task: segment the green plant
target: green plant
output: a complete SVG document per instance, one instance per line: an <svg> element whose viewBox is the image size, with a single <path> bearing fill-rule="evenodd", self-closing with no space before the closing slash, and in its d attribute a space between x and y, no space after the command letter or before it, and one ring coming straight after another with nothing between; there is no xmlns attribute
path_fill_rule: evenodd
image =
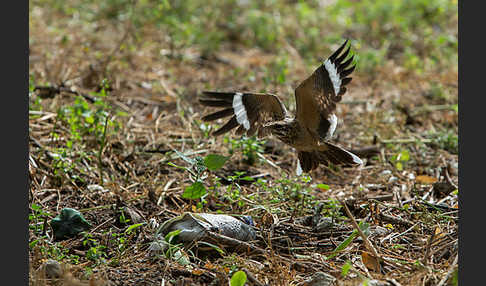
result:
<svg viewBox="0 0 486 286"><path fill-rule="evenodd" d="M393 155L390 160L395 166L397 170L402 171L404 166L403 165L410 160L410 154L408 150L404 149L399 152Z"/></svg>
<svg viewBox="0 0 486 286"><path fill-rule="evenodd" d="M247 280L247 276L245 272L240 270L241 271L236 271L232 276L230 280L230 286L244 286Z"/></svg>
<svg viewBox="0 0 486 286"><path fill-rule="evenodd" d="M128 224L130 221L130 219L125 216L125 213L123 209L124 208L120 208L120 212L119 221L121 224Z"/></svg>
<svg viewBox="0 0 486 286"><path fill-rule="evenodd" d="M175 230L171 232L170 232L164 237L165 241L168 245L168 247L165 253L166 258L173 260L182 265L186 265L190 263L187 254L183 251L182 247L182 243L178 243L178 244L173 243L176 237L181 231L182 230Z"/></svg>
<svg viewBox="0 0 486 286"><path fill-rule="evenodd" d="M325 203L322 210L322 214L325 216L330 217L334 220L338 218L344 218L341 214L341 210L342 206L337 199L329 198Z"/></svg>
<svg viewBox="0 0 486 286"><path fill-rule="evenodd" d="M285 84L287 80L287 75L289 71L289 61L288 56L284 54L279 56L276 61L272 62L268 67L264 67L265 75L263 79L266 85L271 84L277 85L280 84Z"/></svg>
<svg viewBox="0 0 486 286"><path fill-rule="evenodd" d="M357 230L355 228L351 234L351 235L335 248L335 249L328 257L327 255L327 259L330 259L334 257L340 252L344 250L359 234ZM370 227L369 223L368 223L364 221L360 221L358 225L359 227L367 237L370 233L369 227Z"/></svg>
<svg viewBox="0 0 486 286"><path fill-rule="evenodd" d="M89 103L83 96L77 96L71 105L65 105L58 109L57 120L69 126L70 136L66 141L66 146L58 148L57 152L53 152L55 174L64 173L70 173L74 167L75 160L82 161L83 158L91 161L89 155L95 152L98 164L100 184L103 185L102 166L102 154L107 142L107 136L118 131L121 126L119 122L115 121L111 115L114 112L107 100L109 87L107 80L103 80L100 87L100 91L92 94L94 98L94 103ZM88 148L74 148L75 145L87 147L92 146L97 149L91 150ZM51 132L52 137L58 137L57 132ZM116 114L123 115L121 113Z"/></svg>
<svg viewBox="0 0 486 286"><path fill-rule="evenodd" d="M456 132L452 130L446 129L436 132L429 132L428 137L433 140L432 141L432 142L428 144L431 145L447 151L451 153L452 154L458 154L458 137L457 132Z"/></svg>
<svg viewBox="0 0 486 286"><path fill-rule="evenodd" d="M230 154L234 154L236 150L242 153L245 158L245 162L250 165L254 165L258 161L258 157L257 153L263 154L264 150L264 146L265 142L264 140L258 140L256 136L247 137L243 136L242 138L236 139L230 139L227 137L224 138L224 142L226 143L230 142L231 146L229 150Z"/></svg>
<svg viewBox="0 0 486 286"><path fill-rule="evenodd" d="M273 203L287 202L295 215L301 215L306 213L315 206L317 202L314 195L312 194L314 189L311 183L312 177L305 175L298 177L287 177L284 173L282 178L275 181L275 184L271 185L263 180L257 180L257 185L270 194L270 197L267 203L275 204Z"/></svg>
<svg viewBox="0 0 486 286"><path fill-rule="evenodd" d="M446 64L457 62L457 26L451 25L458 16L458 6L449 0L436 0L432 1L420 0L403 1L399 0L365 0L361 1L343 0L328 6L326 10L336 33L348 30L361 35L358 54L365 55L360 58L360 66L366 69L373 69L380 63L387 59L392 59L397 61L410 71L421 73L425 70L433 68L439 69Z"/></svg>
<svg viewBox="0 0 486 286"><path fill-rule="evenodd" d="M108 248L105 246L100 244L98 240L94 238L92 234L86 233L85 234L82 243L83 246L88 248L87 252L86 253L86 258L92 261L97 265L102 264L106 264L106 259L108 256L106 252L104 251Z"/></svg>
<svg viewBox="0 0 486 286"><path fill-rule="evenodd" d="M227 192L225 197L231 202L235 202L236 201L238 202L238 206L241 207L244 205L244 201L240 200L240 194L241 188L238 182L242 181L246 181L249 182L254 180L252 177L248 176L243 176L247 173L244 171L235 171L235 175L228 176L228 180L232 182L231 183L226 189Z"/></svg>
<svg viewBox="0 0 486 286"><path fill-rule="evenodd" d="M42 208L43 207L34 203L30 206L31 211L28 218L29 220L29 227L35 234L39 234L44 232L45 220L47 220L51 215L50 213Z"/></svg>
<svg viewBox="0 0 486 286"><path fill-rule="evenodd" d="M341 275L342 277L346 277L349 271L352 267L351 261L348 260L342 267L341 271Z"/></svg>
<svg viewBox="0 0 486 286"><path fill-rule="evenodd" d="M177 151L175 151L177 155L187 163L188 163L188 166L180 166L175 164L171 162L168 162L169 165L186 171L191 175L191 178L194 182L190 185L186 187L182 195L183 198L193 200L202 199L201 203L204 203L204 198L207 194L206 188L204 184L204 179L207 178L203 176L206 171L215 171L221 168L224 164L229 158L221 155L210 154L203 158L198 156L193 159L188 157L181 153Z"/></svg>
<svg viewBox="0 0 486 286"><path fill-rule="evenodd" d="M114 122L110 115L113 111L111 106L107 101L109 86L107 80L103 80L101 84L101 88L99 92L92 93L94 101L91 105L83 96L76 96L73 104L62 107L58 109L58 120L65 122L69 126L71 138L67 142L67 147L72 147L73 141L75 142L82 143L84 138L90 138L93 134L99 145L103 144L106 136L106 131L108 127L113 127L112 133L118 131L120 124L119 122Z"/></svg>

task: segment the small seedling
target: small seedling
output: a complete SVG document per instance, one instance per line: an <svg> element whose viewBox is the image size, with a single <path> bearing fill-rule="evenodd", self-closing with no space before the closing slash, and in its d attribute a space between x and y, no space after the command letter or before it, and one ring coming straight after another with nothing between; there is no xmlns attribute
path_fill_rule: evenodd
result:
<svg viewBox="0 0 486 286"><path fill-rule="evenodd" d="M169 165L186 171L190 174L193 181L195 182L190 185L186 187L182 195L182 198L193 200L202 199L207 195L207 190L204 184L204 179L208 177L203 175L205 174L203 173L219 170L229 158L221 155L210 154L203 158L198 156L193 159L188 157L181 153L177 151L175 151L177 155L187 163L188 163L188 166L180 166L175 164L171 162L168 163Z"/></svg>

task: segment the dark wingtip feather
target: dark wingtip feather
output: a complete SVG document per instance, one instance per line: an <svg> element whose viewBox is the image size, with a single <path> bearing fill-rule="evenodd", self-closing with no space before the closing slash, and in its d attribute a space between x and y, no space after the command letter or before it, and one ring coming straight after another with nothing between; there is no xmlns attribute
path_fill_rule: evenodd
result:
<svg viewBox="0 0 486 286"><path fill-rule="evenodd" d="M203 117L202 118L203 121L211 121L229 116L234 114L233 108L227 108L205 116Z"/></svg>
<svg viewBox="0 0 486 286"><path fill-rule="evenodd" d="M336 99L334 100L337 102L339 102L341 99L341 95L344 95L346 93L347 89L346 87L342 86L341 86L340 90Z"/></svg>
<svg viewBox="0 0 486 286"><path fill-rule="evenodd" d="M349 64L353 61L354 57L354 55L349 58L349 59L342 63L338 65L337 72L340 73L346 68L350 65Z"/></svg>
<svg viewBox="0 0 486 286"><path fill-rule="evenodd" d="M349 45L347 49L343 52L341 56L336 59L335 63L339 65L348 55L350 51L351 45Z"/></svg>
<svg viewBox="0 0 486 286"><path fill-rule="evenodd" d="M233 92L222 92L206 91L201 92L207 97L215 99L223 100L228 102L232 102L233 98L233 96L236 94Z"/></svg>
<svg viewBox="0 0 486 286"><path fill-rule="evenodd" d="M337 57L345 47L348 42L348 39L346 39L344 43L329 57L329 60L332 62L334 62Z"/></svg>
<svg viewBox="0 0 486 286"><path fill-rule="evenodd" d="M353 66L350 68L345 70L340 73L341 78L344 78L349 75L355 70L356 66L355 64L354 66Z"/></svg>
<svg viewBox="0 0 486 286"><path fill-rule="evenodd" d="M351 77L346 77L348 78L343 78L341 81L341 86L344 86L350 83L352 79Z"/></svg>
<svg viewBox="0 0 486 286"><path fill-rule="evenodd" d="M231 102L226 101L222 100L203 99L199 99L199 103L206 106L215 107L229 107L231 106Z"/></svg>
<svg viewBox="0 0 486 286"><path fill-rule="evenodd" d="M219 129L213 132L212 135L217 136L225 133L238 126L238 122L237 121L236 116L233 116L226 124Z"/></svg>

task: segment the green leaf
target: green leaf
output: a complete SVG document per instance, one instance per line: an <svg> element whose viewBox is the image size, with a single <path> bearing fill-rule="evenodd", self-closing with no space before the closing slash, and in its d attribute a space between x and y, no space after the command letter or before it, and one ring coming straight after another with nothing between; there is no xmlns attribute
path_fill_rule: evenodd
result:
<svg viewBox="0 0 486 286"><path fill-rule="evenodd" d="M317 184L316 187L323 190L328 190L331 188L326 184L324 184L320 183L322 184Z"/></svg>
<svg viewBox="0 0 486 286"><path fill-rule="evenodd" d="M86 116L85 119L86 122L90 124L93 124L95 120L93 116L89 115L91 116Z"/></svg>
<svg viewBox="0 0 486 286"><path fill-rule="evenodd" d="M253 178L249 176L246 176L241 178L238 180L245 181L254 181L254 178Z"/></svg>
<svg viewBox="0 0 486 286"><path fill-rule="evenodd" d="M206 245L212 248L222 255L224 255L224 250L217 246L213 244L207 242L201 241L199 241L198 244L201 245Z"/></svg>
<svg viewBox="0 0 486 286"><path fill-rule="evenodd" d="M166 242L171 243L175 236L176 236L182 231L179 229L172 231L167 234L164 238Z"/></svg>
<svg viewBox="0 0 486 286"><path fill-rule="evenodd" d="M171 162L168 162L167 164L173 167L177 167L176 168L188 171L188 169L186 167L177 165Z"/></svg>
<svg viewBox="0 0 486 286"><path fill-rule="evenodd" d="M402 171L403 169L403 164L400 162L396 162L396 164L395 165L398 171Z"/></svg>
<svg viewBox="0 0 486 286"><path fill-rule="evenodd" d="M358 233L355 229L350 236L339 245L336 248L327 258L329 259L337 255L338 253L339 252L343 250L353 241L356 236L358 236Z"/></svg>
<svg viewBox="0 0 486 286"><path fill-rule="evenodd" d="M220 169L229 158L224 156L213 154L208 154L204 159L204 163L207 168L212 171L214 171Z"/></svg>
<svg viewBox="0 0 486 286"><path fill-rule="evenodd" d="M189 199L198 199L205 195L207 192L202 182L198 181L197 181L190 186L186 187L182 195L182 198Z"/></svg>
<svg viewBox="0 0 486 286"><path fill-rule="evenodd" d="M350 236L339 245L336 248L327 258L329 259L335 256L341 251L345 249L354 239L354 238L358 236L358 231L354 230ZM366 221L361 221L358 225L365 235L368 236L370 232L369 227L369 223L365 222Z"/></svg>
<svg viewBox="0 0 486 286"><path fill-rule="evenodd" d="M343 265L341 273L342 277L346 277L348 273L351 268L351 263L349 260Z"/></svg>
<svg viewBox="0 0 486 286"><path fill-rule="evenodd" d="M144 224L145 223L137 223L139 224L134 224L128 227L125 231L125 233L126 233L130 234L133 230L138 228Z"/></svg>
<svg viewBox="0 0 486 286"><path fill-rule="evenodd" d="M240 271L235 272L232 276L230 282L230 286L241 286L245 285L247 278L247 276L245 272L240 270Z"/></svg>
<svg viewBox="0 0 486 286"><path fill-rule="evenodd" d="M409 161L410 157L409 151L407 150L402 150L400 154L401 155L400 157L400 161L405 162Z"/></svg>

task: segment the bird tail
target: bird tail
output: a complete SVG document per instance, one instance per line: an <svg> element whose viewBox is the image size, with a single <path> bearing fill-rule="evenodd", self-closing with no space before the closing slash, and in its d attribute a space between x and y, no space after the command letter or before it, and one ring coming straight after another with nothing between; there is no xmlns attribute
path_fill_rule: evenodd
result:
<svg viewBox="0 0 486 286"><path fill-rule="evenodd" d="M334 165L353 166L359 165L363 164L362 160L354 154L336 145L326 142L325 141L325 146L322 151L312 151L308 152L304 151L298 151L298 157L299 161L298 162L297 173L308 172L318 167L319 164L329 165L329 163Z"/></svg>

